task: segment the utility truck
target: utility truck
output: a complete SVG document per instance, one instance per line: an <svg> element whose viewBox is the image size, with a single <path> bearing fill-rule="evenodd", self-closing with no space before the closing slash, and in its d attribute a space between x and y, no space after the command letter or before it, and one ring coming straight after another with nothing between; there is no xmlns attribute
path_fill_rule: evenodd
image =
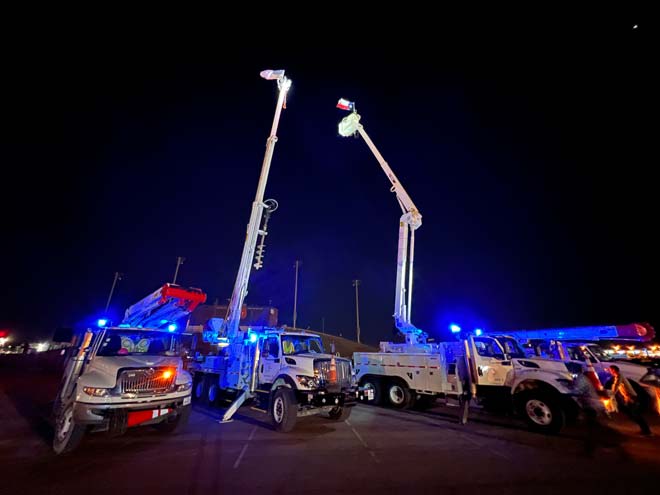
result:
<svg viewBox="0 0 660 495"><path fill-rule="evenodd" d="M79 444L86 432L104 431L114 435L123 434L127 429L135 426L150 425L163 432L173 432L184 426L190 413L192 377L184 368L179 347L181 332L177 323L186 316L207 297L200 289L182 287L172 284L165 284L153 293L127 309L121 323L115 326L104 319L99 320L97 328L88 328L77 340L77 344L69 348L65 368L53 408L55 427L53 445L54 453L61 454L74 450Z"/></svg>
<svg viewBox="0 0 660 495"><path fill-rule="evenodd" d="M654 329L646 323L631 323L623 325L608 325L505 331L491 333L495 336L499 334L505 334L512 337L527 350L528 356L543 357L567 363L568 367L575 373L584 372L589 361L603 386L607 386L612 377L609 366L616 364L628 379L638 395L643 410L655 410L660 413L660 395L655 387L646 386L643 379L648 373L648 367L613 357L601 342L642 342L651 341L655 335Z"/></svg>
<svg viewBox="0 0 660 495"><path fill-rule="evenodd" d="M431 406L438 397L457 399L463 407L461 422L467 421L468 406L472 398L491 411L513 411L521 414L531 428L546 432L559 432L567 418L576 414L577 405L572 396L573 377L564 363L550 360L527 358L515 339L504 336L497 338L459 333L460 342L429 343L427 334L412 323L411 314L415 232L422 224L422 215L390 167L365 131L354 103L342 98L336 106L352 112L339 123L338 132L342 137L360 135L368 145L390 182L402 211L399 223L394 318L396 328L404 338L404 343L381 342L379 352L355 352L353 358L359 389L359 398L366 402L399 408Z"/></svg>
<svg viewBox="0 0 660 495"><path fill-rule="evenodd" d="M240 326L241 309L247 294L251 268L262 269L268 220L279 204L273 199L263 200L277 136L277 128L291 83L283 70L267 70L260 73L263 78L277 81L279 94L271 131L267 141L265 155L245 239L241 260L225 318L212 318L205 323L201 338L211 350L200 355L189 367L194 376L195 400L216 404L221 397L232 401L222 417L222 422L228 422L245 401L250 401L253 407L269 414L275 430L287 433L293 429L299 417L322 414L333 420L347 419L356 401L357 394L351 360L325 353L319 335L302 332L291 332L278 328Z"/></svg>

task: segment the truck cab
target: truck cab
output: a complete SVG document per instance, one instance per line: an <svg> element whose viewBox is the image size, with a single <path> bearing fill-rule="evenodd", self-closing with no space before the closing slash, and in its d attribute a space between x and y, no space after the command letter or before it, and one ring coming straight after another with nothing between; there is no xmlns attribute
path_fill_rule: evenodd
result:
<svg viewBox="0 0 660 495"><path fill-rule="evenodd" d="M129 427L151 425L164 432L175 432L187 422L191 406L192 377L183 367L179 345L180 334L173 331L132 327L111 327L87 329L81 337L78 344L68 349L69 354L54 407L55 429L53 448L58 455L77 448L85 433L104 431L114 434L123 434Z"/></svg>
<svg viewBox="0 0 660 495"><path fill-rule="evenodd" d="M246 386L255 400L255 407L269 414L276 430L286 432L292 430L299 417L323 414L334 420L347 419L356 401L356 384L351 361L325 352L320 336L305 332L289 332L281 329L250 327L239 351L234 343L206 356L200 356L190 368L194 376L194 400L212 405L216 404L221 395L235 396ZM249 374L233 372L241 369L251 369ZM239 380L244 376L248 377L248 384Z"/></svg>

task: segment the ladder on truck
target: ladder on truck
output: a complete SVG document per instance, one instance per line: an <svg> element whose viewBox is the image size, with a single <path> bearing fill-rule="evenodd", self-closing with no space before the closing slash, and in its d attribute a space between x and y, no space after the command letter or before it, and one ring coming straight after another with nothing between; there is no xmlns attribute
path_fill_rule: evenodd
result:
<svg viewBox="0 0 660 495"><path fill-rule="evenodd" d="M206 301L206 294L197 288L184 288L176 284L167 283L141 300L127 308L120 326L139 328L166 328L172 325L176 325L176 321L188 315L199 305Z"/></svg>

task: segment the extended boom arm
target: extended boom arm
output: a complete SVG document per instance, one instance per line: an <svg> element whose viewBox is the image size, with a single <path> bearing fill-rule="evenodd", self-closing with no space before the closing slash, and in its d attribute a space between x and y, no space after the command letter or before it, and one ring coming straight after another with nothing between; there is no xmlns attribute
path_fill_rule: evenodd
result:
<svg viewBox="0 0 660 495"><path fill-rule="evenodd" d="M286 96L291 86L291 80L284 76L284 70L265 70L260 73L263 78L277 81L279 94L272 126L270 134L267 140L266 149L255 199L253 203L241 260L227 314L220 331L220 336L231 341L241 338L239 324L242 305L247 294L250 274L253 265L256 269L261 268L267 224L269 216L277 207L277 202L273 200L264 200L264 194L277 137L277 132L281 111L285 106ZM256 262L252 264L259 235L263 237L257 253Z"/></svg>
<svg viewBox="0 0 660 495"><path fill-rule="evenodd" d="M397 263L397 270L394 319L396 328L406 337L406 343L412 344L425 343L427 335L411 323L411 315L415 230L421 226L422 216L388 164L384 159L360 123L360 115L355 110L339 123L339 134L345 137L359 133L372 151L392 185L390 190L395 193L403 213L400 218ZM354 109L354 104L342 99L337 106L343 109Z"/></svg>

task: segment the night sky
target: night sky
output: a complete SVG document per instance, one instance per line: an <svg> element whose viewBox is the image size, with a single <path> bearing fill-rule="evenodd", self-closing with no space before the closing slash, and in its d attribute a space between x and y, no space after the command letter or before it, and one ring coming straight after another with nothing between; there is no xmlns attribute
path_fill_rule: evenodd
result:
<svg viewBox="0 0 660 495"><path fill-rule="evenodd" d="M281 122L266 195L281 205L270 220L264 269L252 275L246 304L278 306L282 324L292 322L295 259L301 260L297 325L325 331L355 337L355 294L351 281L360 278L360 316L363 341L374 344L392 337L399 207L388 181L362 138L340 138L336 125L346 114L334 107L340 97L355 101L366 130L424 216L416 236L413 323L440 338L450 322L499 329L649 322L656 327L660 317L655 286L658 250L652 235L657 226L656 135L657 54L652 42L656 27L635 16L613 12L606 19L565 16L551 21L538 14L530 21L476 22L452 19L405 34L395 29L365 31L349 23L326 30L328 36L292 35L282 42L275 37L246 47L241 37L194 39L174 33L168 39L109 31L106 36L83 36L56 30L25 36L4 62L3 208L2 235L3 295L0 299L0 328L12 328L18 338L49 337L58 326L83 325L103 311L116 270L124 274L114 293L110 311L118 320L125 308L173 278L177 255L185 257L177 282L205 290L211 302L230 298L277 97L276 84L258 77L263 68L284 69L294 83Z"/></svg>

